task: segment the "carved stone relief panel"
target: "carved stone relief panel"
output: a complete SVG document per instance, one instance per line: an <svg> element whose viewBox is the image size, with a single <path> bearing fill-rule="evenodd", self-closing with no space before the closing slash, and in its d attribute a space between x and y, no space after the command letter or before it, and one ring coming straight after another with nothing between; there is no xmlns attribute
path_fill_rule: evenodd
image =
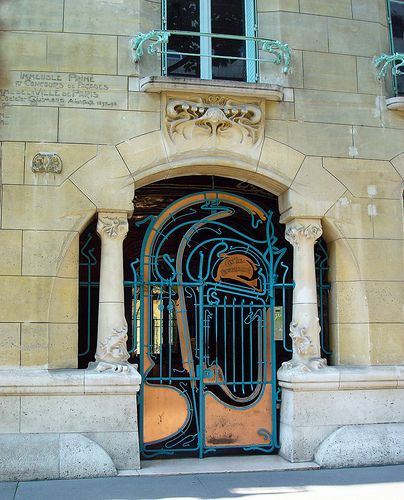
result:
<svg viewBox="0 0 404 500"><path fill-rule="evenodd" d="M166 95L163 111L163 127L166 140L169 151L173 153L190 149L195 150L199 149L203 150L215 148L252 156L257 156L253 153L261 148L264 136L264 103L259 100L250 101L246 99L232 97L221 95L194 95L185 96L175 95Z"/></svg>
<svg viewBox="0 0 404 500"><path fill-rule="evenodd" d="M35 173L49 173L60 174L62 171L63 163L59 155L53 152L41 152L36 154L32 160L32 171Z"/></svg>

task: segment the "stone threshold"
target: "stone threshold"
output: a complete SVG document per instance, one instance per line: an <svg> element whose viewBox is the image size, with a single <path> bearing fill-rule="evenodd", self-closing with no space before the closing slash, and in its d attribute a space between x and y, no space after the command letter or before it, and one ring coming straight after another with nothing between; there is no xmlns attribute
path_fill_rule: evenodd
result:
<svg viewBox="0 0 404 500"><path fill-rule="evenodd" d="M292 463L284 459L278 455L271 455L267 456L259 455L250 456L242 455L244 456L220 457L207 457L203 459L193 458L171 459L162 459L142 461L140 470L122 470L118 472L118 476L154 476L177 475L206 474L229 473L265 472L320 469L320 466L314 462L308 462Z"/></svg>

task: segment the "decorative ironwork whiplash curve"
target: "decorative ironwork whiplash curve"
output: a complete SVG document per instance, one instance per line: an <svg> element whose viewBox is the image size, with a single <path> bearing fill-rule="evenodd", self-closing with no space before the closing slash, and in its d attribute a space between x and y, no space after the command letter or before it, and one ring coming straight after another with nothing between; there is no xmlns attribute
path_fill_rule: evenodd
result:
<svg viewBox="0 0 404 500"><path fill-rule="evenodd" d="M276 394L274 324L275 286L278 274L287 248L278 248L271 211L267 211L243 197L225 192L210 191L190 195L174 202L157 217L150 218L138 264L134 266L134 289L140 317L140 369L144 382L140 397L140 433L142 454L147 457L190 451L198 452L200 456L226 448L272 452L278 445L276 430Z"/></svg>

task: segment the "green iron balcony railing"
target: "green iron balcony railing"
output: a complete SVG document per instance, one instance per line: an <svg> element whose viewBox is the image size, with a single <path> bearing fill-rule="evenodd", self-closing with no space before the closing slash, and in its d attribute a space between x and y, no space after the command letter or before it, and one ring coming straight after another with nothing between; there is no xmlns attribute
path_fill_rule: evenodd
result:
<svg viewBox="0 0 404 500"><path fill-rule="evenodd" d="M393 80L393 90L395 95L398 95L398 90L397 77L404 75L404 71L399 68L404 68L404 54L400 53L395 53L393 54L383 54L374 59L374 64L378 71L377 75L377 79L380 80L384 79L387 75L390 64L391 66L391 72Z"/></svg>
<svg viewBox="0 0 404 500"><path fill-rule="evenodd" d="M245 36L187 31L163 30L154 30L147 33L140 33L131 40L131 48L133 55L133 62L138 63L146 51L149 55L162 55L163 75L167 75L167 56L175 56L198 57L202 60L210 62L213 59L221 59L239 61L245 61L247 68L247 82L254 82L257 80L258 64L262 62L271 62L277 65L282 65L282 71L286 74L289 69L291 58L291 53L287 44L278 40L260 38ZM198 37L200 39L223 39L239 41L244 41L246 44L246 57L239 56L221 55L210 53L201 53L182 52L170 50L168 46L170 36ZM273 57L257 57L257 54L264 54L267 53Z"/></svg>

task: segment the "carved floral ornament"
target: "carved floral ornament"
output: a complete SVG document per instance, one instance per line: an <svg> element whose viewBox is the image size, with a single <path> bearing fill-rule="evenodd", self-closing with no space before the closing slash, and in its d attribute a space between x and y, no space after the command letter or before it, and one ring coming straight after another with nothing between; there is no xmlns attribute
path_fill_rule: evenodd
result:
<svg viewBox="0 0 404 500"><path fill-rule="evenodd" d="M292 223L287 225L285 236L287 241L298 248L299 248L303 240L312 240L314 241L321 237L322 233L322 229L320 224L313 223L305 225L301 223Z"/></svg>
<svg viewBox="0 0 404 500"><path fill-rule="evenodd" d="M128 224L126 216L122 216L111 214L99 214L97 226L97 231L100 236L105 235L113 239L118 238L124 238L128 231Z"/></svg>
<svg viewBox="0 0 404 500"><path fill-rule="evenodd" d="M167 98L165 122L165 129L170 140L174 143L183 140L190 140L197 137L203 137L211 141L228 140L245 145L255 145L263 138L263 113L259 103L247 103L223 96L212 95L187 98L181 98L171 97Z"/></svg>

